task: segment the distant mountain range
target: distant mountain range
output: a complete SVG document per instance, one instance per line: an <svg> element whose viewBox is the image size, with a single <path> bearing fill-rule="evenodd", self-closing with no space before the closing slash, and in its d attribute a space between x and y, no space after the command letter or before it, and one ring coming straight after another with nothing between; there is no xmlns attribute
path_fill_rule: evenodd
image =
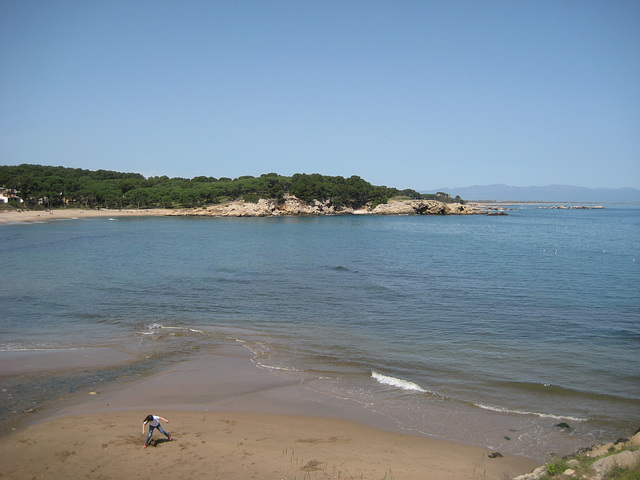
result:
<svg viewBox="0 0 640 480"><path fill-rule="evenodd" d="M481 185L458 188L445 188L436 190L448 193L454 197L458 195L465 200L474 201L504 201L577 203L640 203L640 190L632 188L621 188L617 189L605 188L592 188L564 185L517 187L500 184L493 185Z"/></svg>

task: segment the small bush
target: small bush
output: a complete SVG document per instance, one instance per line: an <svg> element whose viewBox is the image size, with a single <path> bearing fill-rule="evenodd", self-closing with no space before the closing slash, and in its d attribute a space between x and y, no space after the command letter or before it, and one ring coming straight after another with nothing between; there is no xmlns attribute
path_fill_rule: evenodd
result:
<svg viewBox="0 0 640 480"><path fill-rule="evenodd" d="M569 468L567 461L563 460L564 459L560 459L550 464L548 462L546 465L548 474L551 476L559 475Z"/></svg>

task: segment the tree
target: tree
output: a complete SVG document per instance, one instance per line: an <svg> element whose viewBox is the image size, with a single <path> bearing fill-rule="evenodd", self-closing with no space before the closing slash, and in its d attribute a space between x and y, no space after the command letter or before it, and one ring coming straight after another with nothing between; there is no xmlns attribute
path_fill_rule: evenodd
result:
<svg viewBox="0 0 640 480"><path fill-rule="evenodd" d="M214 203L230 198L247 198L256 201L260 198L270 198L280 201L288 194L294 195L303 201L310 203L316 200L332 203L337 206L347 206L359 208L369 203L375 205L386 202L390 197L401 195L414 199L435 199L445 202L464 202L459 196L454 199L444 192L433 194L422 194L410 189L400 190L383 186L375 186L356 175L349 177L297 173L291 177L271 173L263 174L258 177L247 175L233 180L227 177L219 178L200 176L189 179L177 177L155 176L147 178L137 173L125 173L106 170L94 171L61 167L22 164L17 166L0 166L0 185L22 198L27 206L34 207L40 202L50 207L64 206L91 207L152 207L197 206L208 203Z"/></svg>

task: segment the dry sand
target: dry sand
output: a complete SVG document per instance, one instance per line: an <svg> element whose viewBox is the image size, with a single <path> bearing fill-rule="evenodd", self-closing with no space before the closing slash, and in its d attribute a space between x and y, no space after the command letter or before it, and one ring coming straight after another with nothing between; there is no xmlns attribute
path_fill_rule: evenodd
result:
<svg viewBox="0 0 640 480"><path fill-rule="evenodd" d="M56 209L48 212L44 211L25 210L19 211L8 211L0 210L0 224L27 222L39 222L55 220L82 218L101 218L141 216L162 216L172 212L172 210L162 209L124 209L120 210L102 209L98 210L90 209L73 209Z"/></svg>
<svg viewBox="0 0 640 480"><path fill-rule="evenodd" d="M239 412L216 412L166 411L156 412L170 421L162 426L174 437L172 443L156 431L150 448L143 448L142 424L146 411L121 412L67 417L32 427L3 439L0 444L1 472L3 478L20 479L188 479L377 479L430 480L510 479L535 467L530 461L514 457L491 459L485 449L418 437L390 433L340 419L321 418Z"/></svg>
<svg viewBox="0 0 640 480"><path fill-rule="evenodd" d="M505 454L503 458L489 458L491 449L399 433L395 424L353 402L318 394L285 377L281 377L254 366L246 349L232 345L216 352L181 362L164 371L113 387L97 386L30 425L0 438L0 477L20 480L84 478L109 479L143 479L160 478L183 479L411 479L430 480L509 479L536 468L535 460ZM156 430L150 448L143 449L142 421L150 412L170 420L162 426L175 438L171 443ZM52 362L65 369L66 360L50 355L34 354L29 361L33 367L41 356L49 369ZM123 358L106 353L102 359L108 363L119 363ZM11 356L5 359L11 363L16 359ZM76 351L73 355L86 355Z"/></svg>

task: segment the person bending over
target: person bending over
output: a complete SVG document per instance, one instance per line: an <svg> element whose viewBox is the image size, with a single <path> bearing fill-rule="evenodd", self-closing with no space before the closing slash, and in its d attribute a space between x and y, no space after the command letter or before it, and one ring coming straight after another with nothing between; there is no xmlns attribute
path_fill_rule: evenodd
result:
<svg viewBox="0 0 640 480"><path fill-rule="evenodd" d="M144 419L143 426L143 436L145 432L145 427L148 423L149 428L149 432L147 437L143 448L147 448L153 433L154 429L158 429L160 433L164 434L168 439L170 441L172 441L172 437L169 433L165 432L160 423L160 419L164 422L169 423L169 421L162 417L150 414Z"/></svg>

